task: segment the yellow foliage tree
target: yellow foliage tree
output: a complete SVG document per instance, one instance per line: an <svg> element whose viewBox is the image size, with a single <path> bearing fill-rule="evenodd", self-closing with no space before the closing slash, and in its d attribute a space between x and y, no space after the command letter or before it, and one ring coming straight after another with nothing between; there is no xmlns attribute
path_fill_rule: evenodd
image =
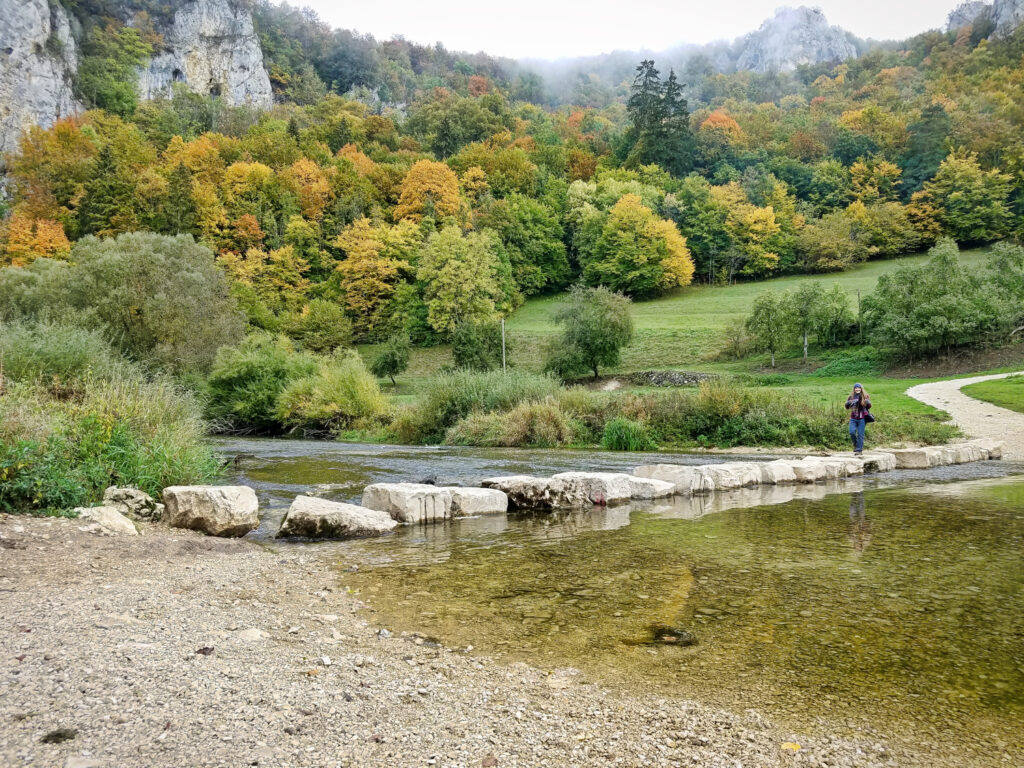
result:
<svg viewBox="0 0 1024 768"><path fill-rule="evenodd" d="M427 160L421 160L414 164L402 182L399 201L393 215L395 221L406 219L418 222L428 215L432 215L438 219L457 216L461 207L461 200L457 176L446 164Z"/></svg>
<svg viewBox="0 0 1024 768"><path fill-rule="evenodd" d="M39 258L46 258L64 260L68 258L71 247L62 225L57 221L50 219L36 219L17 211L11 217L7 224L2 250L0 250L0 265L7 266L24 267Z"/></svg>
<svg viewBox="0 0 1024 768"><path fill-rule="evenodd" d="M330 203L332 195L331 185L325 172L313 160L303 157L293 163L283 174L283 179L287 187L295 193L299 200L300 208L304 217L316 221L322 219L326 206Z"/></svg>
<svg viewBox="0 0 1024 768"><path fill-rule="evenodd" d="M850 168L851 182L854 195L856 199L865 204L870 204L878 202L893 201L898 198L898 190L902 169L894 163L882 159L867 161L859 158Z"/></svg>

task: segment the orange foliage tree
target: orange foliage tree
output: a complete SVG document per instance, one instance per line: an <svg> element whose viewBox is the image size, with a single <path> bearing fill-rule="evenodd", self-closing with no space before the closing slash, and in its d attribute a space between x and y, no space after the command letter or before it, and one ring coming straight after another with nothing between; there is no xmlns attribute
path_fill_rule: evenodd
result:
<svg viewBox="0 0 1024 768"><path fill-rule="evenodd" d="M34 219L21 212L15 212L6 224L6 235L0 255L0 265L7 266L24 267L39 258L66 260L70 254L71 246L62 226L58 221L47 219Z"/></svg>
<svg viewBox="0 0 1024 768"><path fill-rule="evenodd" d="M461 206L458 179L455 173L446 164L427 160L421 160L414 164L402 182L399 201L393 215L395 221L407 219L417 222L421 221L426 215L431 214L439 219L458 216Z"/></svg>

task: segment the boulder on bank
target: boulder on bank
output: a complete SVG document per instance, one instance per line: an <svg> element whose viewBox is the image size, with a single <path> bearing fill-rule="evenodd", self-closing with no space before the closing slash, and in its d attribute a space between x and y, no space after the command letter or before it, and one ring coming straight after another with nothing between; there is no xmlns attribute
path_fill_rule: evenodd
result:
<svg viewBox="0 0 1024 768"><path fill-rule="evenodd" d="M459 517L494 514L503 514L507 511L509 503L508 496L500 490L488 488L454 487L445 488L452 494L452 517Z"/></svg>
<svg viewBox="0 0 1024 768"><path fill-rule="evenodd" d="M1004 442L989 438L981 438L970 441L971 443L979 447L983 452L988 460L998 460L1002 459Z"/></svg>
<svg viewBox="0 0 1024 768"><path fill-rule="evenodd" d="M337 538L378 535L391 531L398 525L387 513L350 504L329 501L321 498L300 495L291 503L276 537Z"/></svg>
<svg viewBox="0 0 1024 768"><path fill-rule="evenodd" d="M130 519L121 513L120 508L112 505L105 505L94 507L80 507L73 510L77 515L78 519L86 523L88 531L104 535L126 535L133 536L138 535L138 531Z"/></svg>
<svg viewBox="0 0 1024 768"><path fill-rule="evenodd" d="M431 485L412 483L378 483L365 487L362 499L362 506L387 513L394 520L404 523L427 523L440 522L452 517L453 496L450 488L441 488Z"/></svg>
<svg viewBox="0 0 1024 768"><path fill-rule="evenodd" d="M115 507L124 515L132 519L155 522L160 520L165 510L164 505L156 502L150 495L136 488L111 486L105 490L103 498L103 505Z"/></svg>
<svg viewBox="0 0 1024 768"><path fill-rule="evenodd" d="M481 483L482 487L499 490L507 495L509 508L521 510L547 510L587 506L592 503L584 497L578 485L572 484L553 478L542 478L524 475L514 475L484 479Z"/></svg>
<svg viewBox="0 0 1024 768"><path fill-rule="evenodd" d="M201 531L213 536L228 537L242 536L258 527L258 500L253 489L246 486L173 486L164 489L163 496L166 509L164 517L169 526Z"/></svg>

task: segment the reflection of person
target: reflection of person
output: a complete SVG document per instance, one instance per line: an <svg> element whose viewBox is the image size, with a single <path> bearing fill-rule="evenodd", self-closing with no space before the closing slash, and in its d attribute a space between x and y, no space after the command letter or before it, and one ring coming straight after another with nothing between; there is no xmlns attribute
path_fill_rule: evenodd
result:
<svg viewBox="0 0 1024 768"><path fill-rule="evenodd" d="M863 450L866 422L871 406L870 398L860 383L856 383L852 393L846 402L845 406L850 413L849 431L853 445L855 456L860 456Z"/></svg>
<svg viewBox="0 0 1024 768"><path fill-rule="evenodd" d="M848 537L855 552L862 553L868 545L871 539L871 524L866 515L865 501L863 492L850 493L850 502L849 511L850 523Z"/></svg>

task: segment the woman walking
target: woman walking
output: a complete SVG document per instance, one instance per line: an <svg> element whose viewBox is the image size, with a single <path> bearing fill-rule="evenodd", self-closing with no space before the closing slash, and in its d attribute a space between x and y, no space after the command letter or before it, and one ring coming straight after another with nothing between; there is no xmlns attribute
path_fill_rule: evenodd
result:
<svg viewBox="0 0 1024 768"><path fill-rule="evenodd" d="M845 406L850 412L849 432L853 445L855 456L861 456L863 449L866 422L874 420L870 413L871 405L870 398L860 383L856 383L850 396L847 400Z"/></svg>

